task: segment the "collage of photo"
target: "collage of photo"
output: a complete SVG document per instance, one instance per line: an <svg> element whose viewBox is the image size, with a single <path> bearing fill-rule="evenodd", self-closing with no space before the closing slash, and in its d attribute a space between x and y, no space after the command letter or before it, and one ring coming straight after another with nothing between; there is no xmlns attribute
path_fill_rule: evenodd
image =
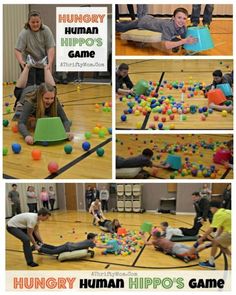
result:
<svg viewBox="0 0 236 295"><path fill-rule="evenodd" d="M141 4L139 0L132 4L118 3L107 0L89 4L81 0L81 4L76 1L46 4L26 3L14 4L7 1L1 5L3 19L2 68L2 182L5 193L5 291L40 291L70 289L74 291L109 289L161 291L195 291L204 288L210 291L230 291L234 289L232 277L231 198L234 188L234 137L233 98L234 94L233 15L233 1L228 3L199 4L184 2Z"/></svg>

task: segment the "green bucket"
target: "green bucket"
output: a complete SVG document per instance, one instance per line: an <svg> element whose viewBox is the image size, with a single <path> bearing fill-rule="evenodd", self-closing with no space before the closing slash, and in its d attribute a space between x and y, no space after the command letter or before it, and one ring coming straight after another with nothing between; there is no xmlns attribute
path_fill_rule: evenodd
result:
<svg viewBox="0 0 236 295"><path fill-rule="evenodd" d="M151 233L153 225L151 224L153 223L147 222L145 221L141 226L141 231L144 232Z"/></svg>
<svg viewBox="0 0 236 295"><path fill-rule="evenodd" d="M51 117L49 118L41 118L37 120L37 122L34 135L34 142L54 142L64 140L68 137L66 133L62 122L60 118L58 117Z"/></svg>
<svg viewBox="0 0 236 295"><path fill-rule="evenodd" d="M139 80L133 88L135 95L146 95L146 94L149 89L149 85L148 81L141 79L143 80Z"/></svg>

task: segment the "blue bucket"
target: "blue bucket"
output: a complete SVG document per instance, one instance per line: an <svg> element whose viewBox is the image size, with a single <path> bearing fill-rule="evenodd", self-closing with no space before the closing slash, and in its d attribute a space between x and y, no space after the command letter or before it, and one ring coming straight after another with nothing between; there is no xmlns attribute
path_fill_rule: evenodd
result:
<svg viewBox="0 0 236 295"><path fill-rule="evenodd" d="M167 160L166 158L166 163L170 165L170 169L171 168L175 170L178 170L182 168L182 164L181 157L178 155L168 155Z"/></svg>
<svg viewBox="0 0 236 295"><path fill-rule="evenodd" d="M229 83L224 83L226 84L219 84L215 87L221 89L224 94L226 97L231 96L233 96L232 89Z"/></svg>
<svg viewBox="0 0 236 295"><path fill-rule="evenodd" d="M189 27L187 31L186 37L191 36L198 39L197 43L193 44L186 44L185 43L184 48L189 51L193 51L197 52L206 50L214 48L214 44L211 36L210 31L207 27Z"/></svg>

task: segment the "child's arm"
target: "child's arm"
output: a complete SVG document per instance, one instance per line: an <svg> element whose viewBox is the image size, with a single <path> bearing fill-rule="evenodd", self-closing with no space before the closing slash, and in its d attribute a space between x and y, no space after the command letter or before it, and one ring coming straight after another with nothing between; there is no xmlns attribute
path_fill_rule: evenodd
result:
<svg viewBox="0 0 236 295"><path fill-rule="evenodd" d="M94 247L99 248L103 248L110 249L114 247L111 245L95 244L97 245Z"/></svg>
<svg viewBox="0 0 236 295"><path fill-rule="evenodd" d="M209 108L219 111L226 110L228 112L232 112L233 108L232 104L228 106L224 105L217 105L213 103L210 103Z"/></svg>
<svg viewBox="0 0 236 295"><path fill-rule="evenodd" d="M164 41L164 45L166 49L173 49L173 48L181 46L185 44L192 44L197 43L197 39L191 36L187 36L189 37L182 39L179 41Z"/></svg>
<svg viewBox="0 0 236 295"><path fill-rule="evenodd" d="M133 89L125 89L119 88L117 91L118 94L121 95L133 94Z"/></svg>
<svg viewBox="0 0 236 295"><path fill-rule="evenodd" d="M152 242L151 241L147 241L146 237L145 239L145 235L142 231L140 234L143 241L145 245L152 245Z"/></svg>
<svg viewBox="0 0 236 295"><path fill-rule="evenodd" d="M30 145L31 145L34 143L33 138L30 134L30 133L27 128L27 122L32 112L32 104L27 101L25 101L23 107L23 108L19 121L18 125L19 129L19 131L24 138L25 142Z"/></svg>
<svg viewBox="0 0 236 295"><path fill-rule="evenodd" d="M159 162L161 163L154 163L153 162L152 167L158 168L169 169L170 168L170 164L163 162Z"/></svg>

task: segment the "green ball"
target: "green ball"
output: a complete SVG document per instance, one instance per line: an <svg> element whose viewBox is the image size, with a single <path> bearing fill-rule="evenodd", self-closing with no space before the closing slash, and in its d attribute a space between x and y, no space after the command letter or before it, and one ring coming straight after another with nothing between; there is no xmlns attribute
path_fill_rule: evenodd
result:
<svg viewBox="0 0 236 295"><path fill-rule="evenodd" d="M186 115L182 115L182 120L185 121L187 120L187 116Z"/></svg>
<svg viewBox="0 0 236 295"><path fill-rule="evenodd" d="M98 148L96 151L97 155L100 157L102 157L103 156L105 152L103 148Z"/></svg>
<svg viewBox="0 0 236 295"><path fill-rule="evenodd" d="M73 149L73 147L69 144L68 144L64 146L64 150L66 154L71 154L71 153Z"/></svg>
<svg viewBox="0 0 236 295"><path fill-rule="evenodd" d="M102 130L100 130L98 134L100 138L104 138L105 136L105 132Z"/></svg>
<svg viewBox="0 0 236 295"><path fill-rule="evenodd" d="M3 156L6 156L8 153L8 148L7 147L3 147Z"/></svg>
<svg viewBox="0 0 236 295"><path fill-rule="evenodd" d="M6 113L9 113L7 114L11 113L11 108L10 107L6 107Z"/></svg>
<svg viewBox="0 0 236 295"><path fill-rule="evenodd" d="M86 139L90 139L92 135L91 132L85 132L84 136L85 136Z"/></svg>
<svg viewBox="0 0 236 295"><path fill-rule="evenodd" d="M6 119L4 119L3 122L3 126L6 127L9 125L9 121Z"/></svg>

